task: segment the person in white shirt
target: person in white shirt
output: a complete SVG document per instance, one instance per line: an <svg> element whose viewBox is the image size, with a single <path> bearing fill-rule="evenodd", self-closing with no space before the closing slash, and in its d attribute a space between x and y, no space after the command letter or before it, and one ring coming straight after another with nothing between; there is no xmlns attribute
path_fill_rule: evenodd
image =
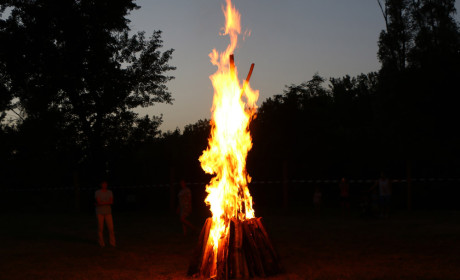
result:
<svg viewBox="0 0 460 280"><path fill-rule="evenodd" d="M100 246L104 248L105 244L103 234L104 224L104 220L106 225L109 232L109 242L111 246L115 247L116 245L114 231L113 221L111 209L111 205L113 204L113 195L112 191L107 189L108 185L107 181L101 181L101 188L95 192L96 208L96 212L98 223L98 241Z"/></svg>

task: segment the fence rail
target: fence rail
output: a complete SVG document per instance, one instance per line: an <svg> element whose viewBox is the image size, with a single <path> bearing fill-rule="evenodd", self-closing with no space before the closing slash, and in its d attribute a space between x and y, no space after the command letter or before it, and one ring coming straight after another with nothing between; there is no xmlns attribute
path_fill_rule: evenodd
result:
<svg viewBox="0 0 460 280"><path fill-rule="evenodd" d="M8 187L0 188L0 192L10 192L33 191L57 191L74 190L76 189L84 191L89 190L95 190L99 187L91 187L85 186L76 188L75 186L63 186L61 187L14 187L16 188ZM338 184L340 180L332 179L293 179L288 181L278 180L266 180L252 181L250 185L279 184L297 184L301 183L312 184ZM129 185L119 186L115 185L110 187L110 189L118 190L119 189L145 189L168 188L172 185L169 183L163 183L161 184L137 185L127 186ZM410 180L415 183L418 182L460 182L460 178L415 178ZM347 181L351 184L367 184L374 183L376 179L351 179ZM407 183L407 179L391 179L392 183ZM187 182L188 185L200 185L205 186L208 182ZM174 185L178 185L178 183L174 183Z"/></svg>

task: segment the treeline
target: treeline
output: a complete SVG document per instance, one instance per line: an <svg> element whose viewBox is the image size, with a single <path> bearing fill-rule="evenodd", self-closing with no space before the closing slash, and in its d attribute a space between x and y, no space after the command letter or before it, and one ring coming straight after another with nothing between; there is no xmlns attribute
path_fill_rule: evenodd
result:
<svg viewBox="0 0 460 280"><path fill-rule="evenodd" d="M165 83L174 77L166 75L174 67L167 64L174 50L159 51L162 47L161 34L158 30L147 40L143 33L129 36L126 15L137 6L130 1L8 1L0 6L1 17L0 26L1 45L0 50L0 108L2 113L0 168L3 174L1 187L87 184L93 184L105 175L116 185L135 185L165 183L182 178L194 182L207 181L208 177L200 168L198 158L206 147L210 129L209 120L201 120L180 130L160 132L161 117L141 117L132 110L139 106L150 106L156 102L173 102ZM304 83L286 86L284 92L263 101L250 127L254 145L248 157L248 172L255 180L347 177L352 178L375 178L382 169L392 177L404 178L408 173L415 177L458 177L460 165L460 139L456 130L460 120L460 85L460 39L459 26L455 19L455 0L390 0L378 1L386 27L380 34L377 54L382 66L378 72L327 79L317 74ZM11 122L6 112L18 116Z"/></svg>

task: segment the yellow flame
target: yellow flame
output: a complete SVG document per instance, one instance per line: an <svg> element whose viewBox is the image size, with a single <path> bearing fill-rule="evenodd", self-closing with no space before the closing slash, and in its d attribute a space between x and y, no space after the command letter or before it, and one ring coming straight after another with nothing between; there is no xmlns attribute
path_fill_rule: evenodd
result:
<svg viewBox="0 0 460 280"><path fill-rule="evenodd" d="M205 201L210 207L213 221L210 231L209 244L214 248L214 257L217 257L219 239L226 237L229 231L229 224L232 217L241 220L254 218L254 211L252 205L252 198L249 192L248 185L251 179L246 170L246 161L247 155L252 146L251 137L249 131L249 124L255 114L256 104L259 94L258 90L252 90L248 82L244 82L241 87L236 67L231 67L229 58L237 46L238 36L241 32L239 12L232 5L231 0L226 0L226 7L222 9L225 15L226 23L223 35L229 35L230 43L225 51L219 54L214 48L209 55L212 64L218 67L217 72L210 76L214 89L214 94L212 112L212 129L207 149L203 153L199 159L204 172L215 175L206 187L208 195Z"/></svg>

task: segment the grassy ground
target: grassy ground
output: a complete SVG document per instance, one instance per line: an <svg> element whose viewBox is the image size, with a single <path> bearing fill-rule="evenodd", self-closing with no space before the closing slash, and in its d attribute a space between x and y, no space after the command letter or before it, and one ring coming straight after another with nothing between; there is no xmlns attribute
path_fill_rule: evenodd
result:
<svg viewBox="0 0 460 280"><path fill-rule="evenodd" d="M332 211L318 216L307 215L297 216L266 216L263 221L280 255L287 273L269 279L460 279L460 212L426 212L396 213L387 220L363 219L354 214L344 217ZM114 213L117 242L117 248L99 248L96 242L96 222L93 214L0 214L0 279L67 279L189 279L185 274L191 254L197 242L197 235L186 238L181 237L180 226L174 216L158 216L146 213ZM203 223L203 219L195 218L195 224Z"/></svg>

